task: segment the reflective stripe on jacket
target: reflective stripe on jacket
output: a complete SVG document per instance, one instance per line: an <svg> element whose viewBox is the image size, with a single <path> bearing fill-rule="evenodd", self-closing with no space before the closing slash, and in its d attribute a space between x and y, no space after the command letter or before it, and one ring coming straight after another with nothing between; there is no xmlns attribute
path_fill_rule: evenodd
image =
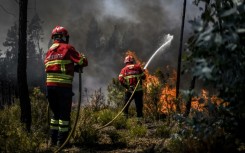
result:
<svg viewBox="0 0 245 153"><path fill-rule="evenodd" d="M85 56L84 55L80 55L75 49L75 48L68 44L64 43L55 42L50 48L47 53L46 56L44 63L45 63L45 70L47 74L46 85L49 86L64 86L71 87L72 85L73 78L74 74L74 63L75 63L82 66L87 66L87 60Z"/></svg>
<svg viewBox="0 0 245 153"><path fill-rule="evenodd" d="M130 65L126 65L121 71L119 75L119 80L122 85L126 88L129 89L131 87L135 87L138 81L139 79L140 81L140 82L136 90L136 91L143 90L142 87L142 80L145 79L145 75L143 71L140 66L141 65L135 64L128 64Z"/></svg>

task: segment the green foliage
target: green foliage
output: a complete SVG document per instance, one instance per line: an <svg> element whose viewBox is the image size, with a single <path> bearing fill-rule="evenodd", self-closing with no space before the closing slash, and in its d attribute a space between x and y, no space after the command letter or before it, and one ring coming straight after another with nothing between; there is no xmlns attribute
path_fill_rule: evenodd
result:
<svg viewBox="0 0 245 153"><path fill-rule="evenodd" d="M196 153L217 152L221 152L225 153L234 152L239 152L237 148L242 148L243 144L241 140L237 139L237 137L231 132L235 130L233 128L239 126L238 122L235 118L235 116L232 112L227 109L222 105L216 106L216 104L209 102L203 111L192 110L191 117L185 119L182 115L174 116L174 120L172 120L170 130L170 139L167 139L167 143L165 145L171 152L182 153L189 152ZM239 133L241 131L236 131Z"/></svg>
<svg viewBox="0 0 245 153"><path fill-rule="evenodd" d="M162 137L166 138L170 136L170 131L169 127L165 125L162 125L158 127L157 126L156 133L155 132L156 136Z"/></svg>
<svg viewBox="0 0 245 153"><path fill-rule="evenodd" d="M140 125L136 125L132 127L131 127L129 131L131 137L135 138L136 137L144 137L145 136L147 132L147 128L144 126Z"/></svg>
<svg viewBox="0 0 245 153"><path fill-rule="evenodd" d="M209 103L206 107L207 109L203 112L195 112L192 119L193 135L197 136L199 142L211 150L207 152L215 151L217 145L223 144L220 150L233 152L244 143L245 132L244 127L245 116L244 112L245 106L244 100L245 80L244 74L245 70L245 49L244 45L245 25L245 4L229 0L205 0L204 3L205 9L202 14L200 19L196 19L190 22L193 26L194 32L188 43L186 63L186 72L191 72L196 77L205 81L205 85L211 85L218 93L220 98L227 102L229 106L216 106ZM200 1L195 1L198 6ZM211 114L215 116L207 116L207 114Z"/></svg>
<svg viewBox="0 0 245 153"><path fill-rule="evenodd" d="M10 106L5 107L3 110L0 110L0 124L1 122L0 131L0 150L3 152L38 152L40 144L44 142L46 138L46 134L48 129L47 125L47 111L45 111L47 107L47 103L44 101L39 100L37 102L33 96L31 96L32 101L31 105L32 105L32 117L33 122L30 134L25 131L25 127L20 123L20 111L19 104L18 102Z"/></svg>
<svg viewBox="0 0 245 153"><path fill-rule="evenodd" d="M115 110L111 109L104 109L100 111L95 115L99 116L97 118L97 122L101 124L101 125L105 125L106 124L116 117L116 115L120 112L115 112ZM126 118L122 115L120 115L110 124L113 126L117 129L121 129L126 128L127 122Z"/></svg>
<svg viewBox="0 0 245 153"><path fill-rule="evenodd" d="M159 110L162 106L162 103L160 103L160 98L162 94L162 90L163 84L158 83L154 82L150 83L152 84L147 85L147 90L145 91L144 98L144 104L148 107L146 108L144 114L146 114L155 119L159 119Z"/></svg>
<svg viewBox="0 0 245 153"><path fill-rule="evenodd" d="M92 125L85 124L87 125L79 126L78 127L76 131L76 134L74 138L74 142L80 145L91 146L92 146L98 142L99 138L99 136L98 131L97 131L93 128L89 127Z"/></svg>
<svg viewBox="0 0 245 153"><path fill-rule="evenodd" d="M111 124L117 129L125 129L127 126L127 120L125 116L121 115L119 115L116 120L113 120L115 121Z"/></svg>
<svg viewBox="0 0 245 153"><path fill-rule="evenodd" d="M104 125L110 121L115 117L116 113L113 111L109 109L102 109L104 110L99 111L97 115L98 117L97 116L97 121L103 125Z"/></svg>
<svg viewBox="0 0 245 153"><path fill-rule="evenodd" d="M132 119L128 119L127 122L127 128L129 131L130 137L134 138L139 137L137 138L142 137L144 137L145 136L147 132L147 128L143 125L137 123L137 118L130 118Z"/></svg>
<svg viewBox="0 0 245 153"><path fill-rule="evenodd" d="M201 150L201 153L210 152L237 152L237 147L240 142L239 141L235 142L230 132L225 130L224 122L230 123L230 118L226 118L222 113L223 109L222 112L220 107L218 111L209 114L207 113L197 111L193 114L192 118L180 118L180 122L179 127L171 136L171 145L176 146L171 149L178 149L177 146L181 147L181 150L178 152L188 152L199 153ZM237 124L235 120L233 118L233 124ZM231 125L226 125L227 127L231 127ZM209 106L212 107L214 106Z"/></svg>
<svg viewBox="0 0 245 153"><path fill-rule="evenodd" d="M245 68L245 64L244 60L245 56L245 51L242 39L244 39L240 36L244 35L245 25L244 27L245 15L244 4L238 7L237 5L228 0L223 1L212 1L206 2L206 9L202 15L202 20L198 20L190 21L194 29L194 35L189 39L188 46L188 52L187 63L188 67L185 71L191 71L193 75L206 81L210 84L210 83L220 92L220 96L226 101L233 103L233 104L238 103L243 99L243 91L245 88L244 84L245 82L244 76Z"/></svg>
<svg viewBox="0 0 245 153"><path fill-rule="evenodd" d="M117 107L115 108L123 107L124 96L124 92L125 90L123 86L122 88L122 86L117 78L113 78L111 83L109 84L107 88L108 94L108 103L111 104L111 105Z"/></svg>
<svg viewBox="0 0 245 153"><path fill-rule="evenodd" d="M83 108L81 112L80 113L80 117L78 121L76 130L74 134L73 141L78 144L83 145L91 146L97 143L97 142L99 138L99 133L93 125L94 125L96 121L96 117L94 114L93 110L90 108Z"/></svg>
<svg viewBox="0 0 245 153"><path fill-rule="evenodd" d="M178 138L178 135L173 135L168 141L167 145L166 146L167 149L171 151L171 153L182 153L185 151L183 151L184 149L182 148L183 144L182 140L179 136Z"/></svg>
<svg viewBox="0 0 245 153"><path fill-rule="evenodd" d="M49 124L48 117L48 101L46 100L46 96L41 92L40 87L35 87L34 86L33 91L30 97L32 104L31 102L32 112L32 128L34 131L39 130L43 132L43 134L47 133L49 129L49 127L48 122ZM45 135L41 136L44 137L44 136Z"/></svg>
<svg viewBox="0 0 245 153"><path fill-rule="evenodd" d="M112 143L115 144L122 143L120 144L125 144L126 142L125 138L122 137L124 136L121 136L116 130L112 130L106 133L108 134L108 135L111 140Z"/></svg>

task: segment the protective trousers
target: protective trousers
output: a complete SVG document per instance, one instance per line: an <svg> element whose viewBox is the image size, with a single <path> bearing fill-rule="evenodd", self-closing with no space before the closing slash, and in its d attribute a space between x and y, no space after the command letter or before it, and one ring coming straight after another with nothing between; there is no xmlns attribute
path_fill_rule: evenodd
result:
<svg viewBox="0 0 245 153"><path fill-rule="evenodd" d="M137 116L138 118L143 117L143 90L139 90L141 91L135 91L135 92L131 100L127 105L124 110L125 111L123 111L126 116L127 118L128 116L128 111L131 101L133 100L135 101ZM125 91L125 95L124 100L125 104L127 103L130 98L132 94L132 93L127 91L126 93Z"/></svg>
<svg viewBox="0 0 245 153"><path fill-rule="evenodd" d="M52 86L48 86L47 89L47 96L49 103L50 108L53 113L53 116L51 117L50 124L50 131L51 141L51 145L62 145L63 143L66 139L68 135L70 127L70 118L72 99L73 94L72 92L72 88L68 87L62 87Z"/></svg>

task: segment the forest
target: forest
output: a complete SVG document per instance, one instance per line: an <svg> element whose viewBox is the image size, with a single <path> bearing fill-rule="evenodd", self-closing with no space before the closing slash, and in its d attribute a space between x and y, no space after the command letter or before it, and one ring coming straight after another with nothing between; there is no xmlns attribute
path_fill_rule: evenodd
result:
<svg viewBox="0 0 245 153"><path fill-rule="evenodd" d="M245 153L245 100L244 96L245 84L245 0L191 0L192 5L199 9L200 16L188 21L191 26L191 30L186 39L183 35L185 28L185 20L186 8L187 0L181 1L182 12L181 16L182 24L178 26L177 32L180 33L177 42L179 46L173 48L178 51L178 60L176 66L166 65L158 66L153 70L145 70L146 78L143 83L143 121L139 124L136 115L134 101L130 104L128 119L122 113L125 89L120 83L117 77L107 78L106 93L100 88L90 91L84 86L80 85L78 89L73 91L78 98L72 105L70 133L65 145L61 147L51 147L49 135L49 121L52 114L46 96L46 88L45 84L46 78L44 60L46 51L41 46L44 36L43 21L37 11L31 19L27 19L28 11L28 0L15 0L19 8L18 20L8 29L6 38L0 51L0 152L8 153L17 152L38 152L42 153L57 152L106 153L234 153ZM143 69L146 63L142 60L141 55L149 55L145 52L136 52L136 50L155 50L157 45L156 38L160 37L164 30L160 29L158 34L154 33L155 37L149 34L148 40L143 47L139 45L144 42L132 36L135 29L140 29L136 23L129 29L123 29L127 24L122 21L114 25L110 35L104 32L99 20L93 15L86 26L88 27L83 43L88 53L89 66L85 68L82 75L86 77L86 70L93 77L99 76L97 71L101 72L100 76L104 76L108 73L118 73L122 61L116 60L112 62L107 59L122 59L125 54L130 54ZM1 9L8 14L8 10L4 9L4 5L0 3ZM187 84L187 88L180 85L183 81ZM101 68L101 64L111 69ZM172 29L173 34L176 34L176 29ZM92 70L88 68L95 63ZM85 79L82 83L91 81ZM99 58L105 58L99 62Z"/></svg>

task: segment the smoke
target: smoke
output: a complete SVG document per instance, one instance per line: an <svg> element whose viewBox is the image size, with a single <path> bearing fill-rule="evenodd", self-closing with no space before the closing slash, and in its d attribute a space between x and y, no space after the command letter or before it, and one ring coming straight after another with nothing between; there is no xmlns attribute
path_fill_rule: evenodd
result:
<svg viewBox="0 0 245 153"><path fill-rule="evenodd" d="M57 1L43 0L39 1L35 0L30 0L28 10L29 20L36 11L43 21L44 39L40 46L45 50L49 49L50 35L52 30L56 25L60 25L66 27L70 34L70 42L78 51L82 51L88 58L89 62L89 66L84 68L83 79L83 86L92 91L99 88L106 90L107 85L111 79L117 77L123 65L124 54L128 49L134 51L142 61L146 62L153 53L163 42L163 38L167 33L174 35L174 39L165 54L161 54L154 59L149 67L150 71L154 72L155 69L159 67L164 68L167 64L176 69L177 63L177 58L179 42L179 36L181 23L183 0L132 0L71 0L73 1L61 0ZM10 15L0 9L1 25L1 29L0 45L4 42L8 28L19 19ZM88 48L88 33L92 20L96 21L100 31L99 46L94 45L94 48ZM0 4L10 11L14 14L18 15L18 5L12 0L0 0ZM199 12L188 0L187 7L186 21L194 18L193 12ZM190 31L190 25L186 22L185 39ZM74 79L74 90L77 90L77 74ZM0 49L5 50L2 45ZM3 17L8 15L8 18Z"/></svg>

